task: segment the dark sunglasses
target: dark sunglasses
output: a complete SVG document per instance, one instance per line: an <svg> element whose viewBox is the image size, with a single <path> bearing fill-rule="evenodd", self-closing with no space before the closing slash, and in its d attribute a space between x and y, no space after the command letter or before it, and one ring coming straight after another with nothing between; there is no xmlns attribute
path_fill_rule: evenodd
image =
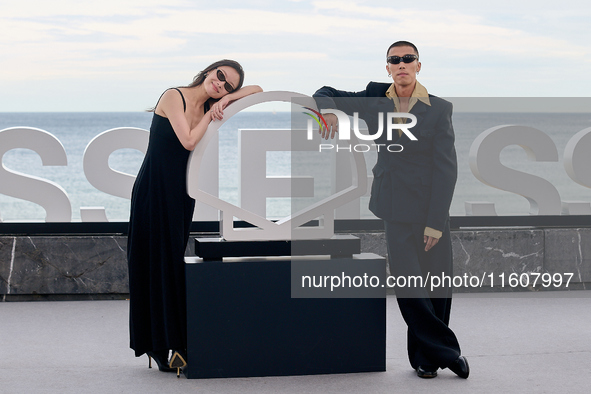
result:
<svg viewBox="0 0 591 394"><path fill-rule="evenodd" d="M229 93L231 93L235 90L234 89L230 83L226 81L226 78L224 74L221 70L218 69L217 72L217 77L221 82L225 82L224 86L225 90Z"/></svg>
<svg viewBox="0 0 591 394"><path fill-rule="evenodd" d="M387 62L394 65L398 64L402 61L404 63L409 64L407 63L412 63L413 61L418 59L418 56L413 54L407 54L402 57L396 56L388 56L387 58Z"/></svg>

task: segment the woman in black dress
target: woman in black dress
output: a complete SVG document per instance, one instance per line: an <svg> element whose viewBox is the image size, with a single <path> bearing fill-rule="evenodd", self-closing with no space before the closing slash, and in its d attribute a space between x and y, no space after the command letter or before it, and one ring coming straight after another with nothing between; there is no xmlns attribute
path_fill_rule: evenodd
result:
<svg viewBox="0 0 591 394"><path fill-rule="evenodd" d="M174 371L185 365L186 330L184 254L187 245L195 201L188 196L186 189L186 173L189 155L199 142L211 121L222 119L224 109L230 102L263 90L257 86L242 87L244 75L241 65L231 60L222 60L212 64L198 74L190 85L165 91L156 105L150 131L149 144L144 160L133 187L127 251L128 257L130 297L130 346L138 357L145 353L156 361L161 371ZM172 349L173 354L169 363L168 356Z"/></svg>

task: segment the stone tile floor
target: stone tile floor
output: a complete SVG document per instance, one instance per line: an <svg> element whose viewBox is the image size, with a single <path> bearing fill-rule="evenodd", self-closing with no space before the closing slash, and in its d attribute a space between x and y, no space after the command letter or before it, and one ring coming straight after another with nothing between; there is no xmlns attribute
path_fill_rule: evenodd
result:
<svg viewBox="0 0 591 394"><path fill-rule="evenodd" d="M460 294L455 296L450 326L454 329L471 366L471 374L468 380L458 378L448 370L441 371L436 379L420 380L408 365L405 347L405 327L393 296L388 296L387 372L331 375L191 380L147 368L147 357L135 358L128 346L128 302L121 301L0 302L0 393L291 393L477 393L588 393L587 367L591 362L591 291L506 294Z"/></svg>

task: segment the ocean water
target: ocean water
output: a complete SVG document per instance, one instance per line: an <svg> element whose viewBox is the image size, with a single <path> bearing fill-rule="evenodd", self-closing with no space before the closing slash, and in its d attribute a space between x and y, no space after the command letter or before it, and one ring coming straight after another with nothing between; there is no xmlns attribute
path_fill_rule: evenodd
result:
<svg viewBox="0 0 591 394"><path fill-rule="evenodd" d="M453 118L458 158L458 181L450 212L454 216L466 215L464 201L485 201L494 202L498 215L528 215L529 203L524 197L488 186L480 182L470 171L468 159L470 147L478 135L491 127L512 124L534 127L548 134L556 146L559 154L559 162L536 162L528 159L525 150L518 146L511 146L504 149L500 155L501 163L508 167L540 177L550 182L559 193L563 201L591 201L591 189L576 183L568 177L563 164L564 149L567 143L577 132L591 126L591 114L538 113L455 113ZM0 130L11 127L23 126L40 128L54 135L64 146L68 160L68 166L43 166L39 154L27 149L14 149L7 152L2 159L2 165L11 170L53 181L65 189L72 204L72 221L80 221L80 206L105 206L109 221L127 221L129 216L129 200L108 195L94 188L85 178L82 166L82 159L85 148L94 137L104 131L119 127L134 127L149 129L152 114L144 112L122 113L97 113L0 113ZM291 129L292 117L290 112L241 112L226 121L220 129L219 192L220 198L238 205L238 128L262 129ZM5 221L44 221L45 210L33 203L0 194L0 218ZM129 149L122 149L111 154L109 164L113 169L135 175L139 169L143 156L140 152ZM292 157L284 152L267 152L267 176L290 175ZM319 195L326 194L330 188L326 180L330 174L322 164L310 161L310 174L318 178L314 191ZM289 214L290 204L287 198L269 198L267 204L267 216L278 217ZM362 219L372 217L367 208L368 197L363 197L360 202ZM375 161L375 152L365 154L369 172Z"/></svg>

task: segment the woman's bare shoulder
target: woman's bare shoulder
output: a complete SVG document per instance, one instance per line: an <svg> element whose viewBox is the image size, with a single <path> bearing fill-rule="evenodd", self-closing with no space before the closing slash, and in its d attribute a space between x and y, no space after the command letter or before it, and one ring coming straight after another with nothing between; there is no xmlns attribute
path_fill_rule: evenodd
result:
<svg viewBox="0 0 591 394"><path fill-rule="evenodd" d="M178 90L183 88L169 88L162 94L155 109L155 113L162 116L165 116L166 111L178 106L180 103L180 108L183 108L182 100L182 96Z"/></svg>

